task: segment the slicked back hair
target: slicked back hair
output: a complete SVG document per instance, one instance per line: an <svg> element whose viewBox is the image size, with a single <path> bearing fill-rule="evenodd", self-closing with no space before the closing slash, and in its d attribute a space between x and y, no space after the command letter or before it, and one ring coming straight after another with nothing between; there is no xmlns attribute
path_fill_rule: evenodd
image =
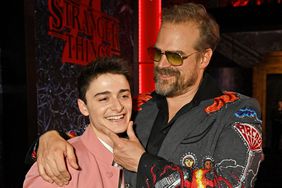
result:
<svg viewBox="0 0 282 188"><path fill-rule="evenodd" d="M219 29L219 25L217 23L207 12L204 6L200 4L190 3L186 3L184 4L179 5L175 5L172 7L168 8L164 8L162 12L162 24L167 23L177 24L188 23L194 23L197 25L200 32L200 36L198 41L197 42L196 46L194 46L195 49L199 51L203 51L206 49L210 48L214 51L220 39ZM186 37L190 37L188 36L183 36Z"/></svg>

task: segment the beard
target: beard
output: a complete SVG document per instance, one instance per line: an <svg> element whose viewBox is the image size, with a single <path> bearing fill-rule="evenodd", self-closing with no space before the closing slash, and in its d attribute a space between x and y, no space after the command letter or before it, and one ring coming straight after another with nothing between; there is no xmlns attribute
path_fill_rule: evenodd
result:
<svg viewBox="0 0 282 188"><path fill-rule="evenodd" d="M198 77L198 75L196 71L194 72L190 72L190 75L186 81L184 76L179 70L171 68L160 68L156 66L154 68L154 73L155 89L156 93L166 97L173 97L178 96L184 93L188 90L190 86L194 85ZM168 80L164 80L160 78L160 75L169 76L173 77L169 79Z"/></svg>

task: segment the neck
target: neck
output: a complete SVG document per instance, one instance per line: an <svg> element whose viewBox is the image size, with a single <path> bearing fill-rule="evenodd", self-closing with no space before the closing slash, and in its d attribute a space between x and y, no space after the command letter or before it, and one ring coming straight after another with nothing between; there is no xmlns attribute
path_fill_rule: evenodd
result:
<svg viewBox="0 0 282 188"><path fill-rule="evenodd" d="M102 132L96 129L95 126L90 123L90 125L92 128L92 129L97 137L103 141L110 146L113 147L113 143L109 137Z"/></svg>

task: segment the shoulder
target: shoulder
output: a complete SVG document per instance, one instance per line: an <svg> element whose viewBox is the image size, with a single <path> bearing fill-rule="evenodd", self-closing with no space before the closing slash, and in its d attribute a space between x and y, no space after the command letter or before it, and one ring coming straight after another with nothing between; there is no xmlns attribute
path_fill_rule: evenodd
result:
<svg viewBox="0 0 282 188"><path fill-rule="evenodd" d="M141 111L144 104L147 103L147 102L152 100L154 95L152 94L154 93L142 93L137 96L133 98L133 105L134 111Z"/></svg>
<svg viewBox="0 0 282 188"><path fill-rule="evenodd" d="M206 106L205 108L205 112L209 114L216 113L220 111L230 111L243 108L246 108L245 110L246 112L250 110L246 109L249 107L258 112L260 112L260 109L259 104L256 99L252 98L236 92L226 91L222 95L212 99L212 104Z"/></svg>
<svg viewBox="0 0 282 188"><path fill-rule="evenodd" d="M225 93L221 96L214 98L212 104L205 107L205 112L210 116L214 116L219 123L224 127L228 128L232 128L236 130L244 128L248 129L253 126L258 132L261 132L261 124L262 126L260 106L257 100L253 98L234 92L223 92Z"/></svg>
<svg viewBox="0 0 282 188"><path fill-rule="evenodd" d="M83 135L79 136L72 138L68 140L72 145L74 147L75 151L76 154L78 159L80 159L80 161L84 161L84 160L89 158L87 157L90 153L82 140L82 136L84 136Z"/></svg>
<svg viewBox="0 0 282 188"><path fill-rule="evenodd" d="M39 163L35 162L30 169L26 175L23 184L23 188L36 188L40 187L49 188L57 188L58 186L54 183L50 183L44 180L43 179L39 174L38 169L38 164ZM69 166L69 164L67 164L69 170L71 175L72 179L68 185L64 187L74 188L76 184L74 181L76 181L79 173L81 172L79 171L74 169Z"/></svg>

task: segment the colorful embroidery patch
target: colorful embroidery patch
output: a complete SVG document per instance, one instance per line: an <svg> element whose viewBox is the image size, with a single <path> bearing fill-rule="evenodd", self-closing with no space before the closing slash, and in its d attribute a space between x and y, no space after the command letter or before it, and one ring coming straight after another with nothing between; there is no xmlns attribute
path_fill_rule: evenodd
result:
<svg viewBox="0 0 282 188"><path fill-rule="evenodd" d="M189 186L185 186L187 182L190 186L190 184L188 180L192 175L190 171L186 169L182 169L176 166L173 166L175 167L169 165L164 167L164 172L169 170L170 171L175 171L168 175L164 175L164 177L155 183L154 187L156 188L173 187L191 187ZM166 174L165 173L161 173L161 175L162 177L162 174Z"/></svg>
<svg viewBox="0 0 282 188"><path fill-rule="evenodd" d="M36 151L33 150L31 155L32 159L36 160L37 159L37 155Z"/></svg>
<svg viewBox="0 0 282 188"><path fill-rule="evenodd" d="M251 118L255 118L257 121L261 122L261 120L259 120L257 114L255 110L250 108L242 108L238 110L235 114L236 117L241 118L247 117Z"/></svg>
<svg viewBox="0 0 282 188"><path fill-rule="evenodd" d="M197 160L194 154L193 154L189 152L190 153L185 153L181 158L180 160L183 167L184 166L189 168L193 168L192 169L196 166Z"/></svg>
<svg viewBox="0 0 282 188"><path fill-rule="evenodd" d="M224 95L214 98L214 100L213 104L205 108L205 112L209 114L220 110L225 104L233 102L239 99L239 96L238 98L237 93L233 92L224 92Z"/></svg>
<svg viewBox="0 0 282 188"><path fill-rule="evenodd" d="M212 170L214 165L214 160L210 157L205 157L203 160L203 164L202 165L203 169L210 170Z"/></svg>
<svg viewBox="0 0 282 188"><path fill-rule="evenodd" d="M248 154L247 163L245 167L242 175L240 178L240 182L244 182L248 175L251 170L251 164L256 153L262 152L262 137L261 132L260 132L252 125L244 123L238 123L238 122L234 124L235 131L236 130L240 134L247 145L248 149Z"/></svg>
<svg viewBox="0 0 282 188"><path fill-rule="evenodd" d="M69 138L73 138L77 136L77 133L73 130L69 130L71 131L66 132L66 136L67 134Z"/></svg>
<svg viewBox="0 0 282 188"><path fill-rule="evenodd" d="M142 93L140 94L136 97L133 98L133 108L135 111L139 111L142 110L141 106L153 97L149 94L151 93Z"/></svg>
<svg viewBox="0 0 282 188"><path fill-rule="evenodd" d="M240 134L247 145L248 149L253 152L261 152L262 150L262 137L261 132L258 131L253 125L245 123L241 123L237 122L233 125L236 131Z"/></svg>

